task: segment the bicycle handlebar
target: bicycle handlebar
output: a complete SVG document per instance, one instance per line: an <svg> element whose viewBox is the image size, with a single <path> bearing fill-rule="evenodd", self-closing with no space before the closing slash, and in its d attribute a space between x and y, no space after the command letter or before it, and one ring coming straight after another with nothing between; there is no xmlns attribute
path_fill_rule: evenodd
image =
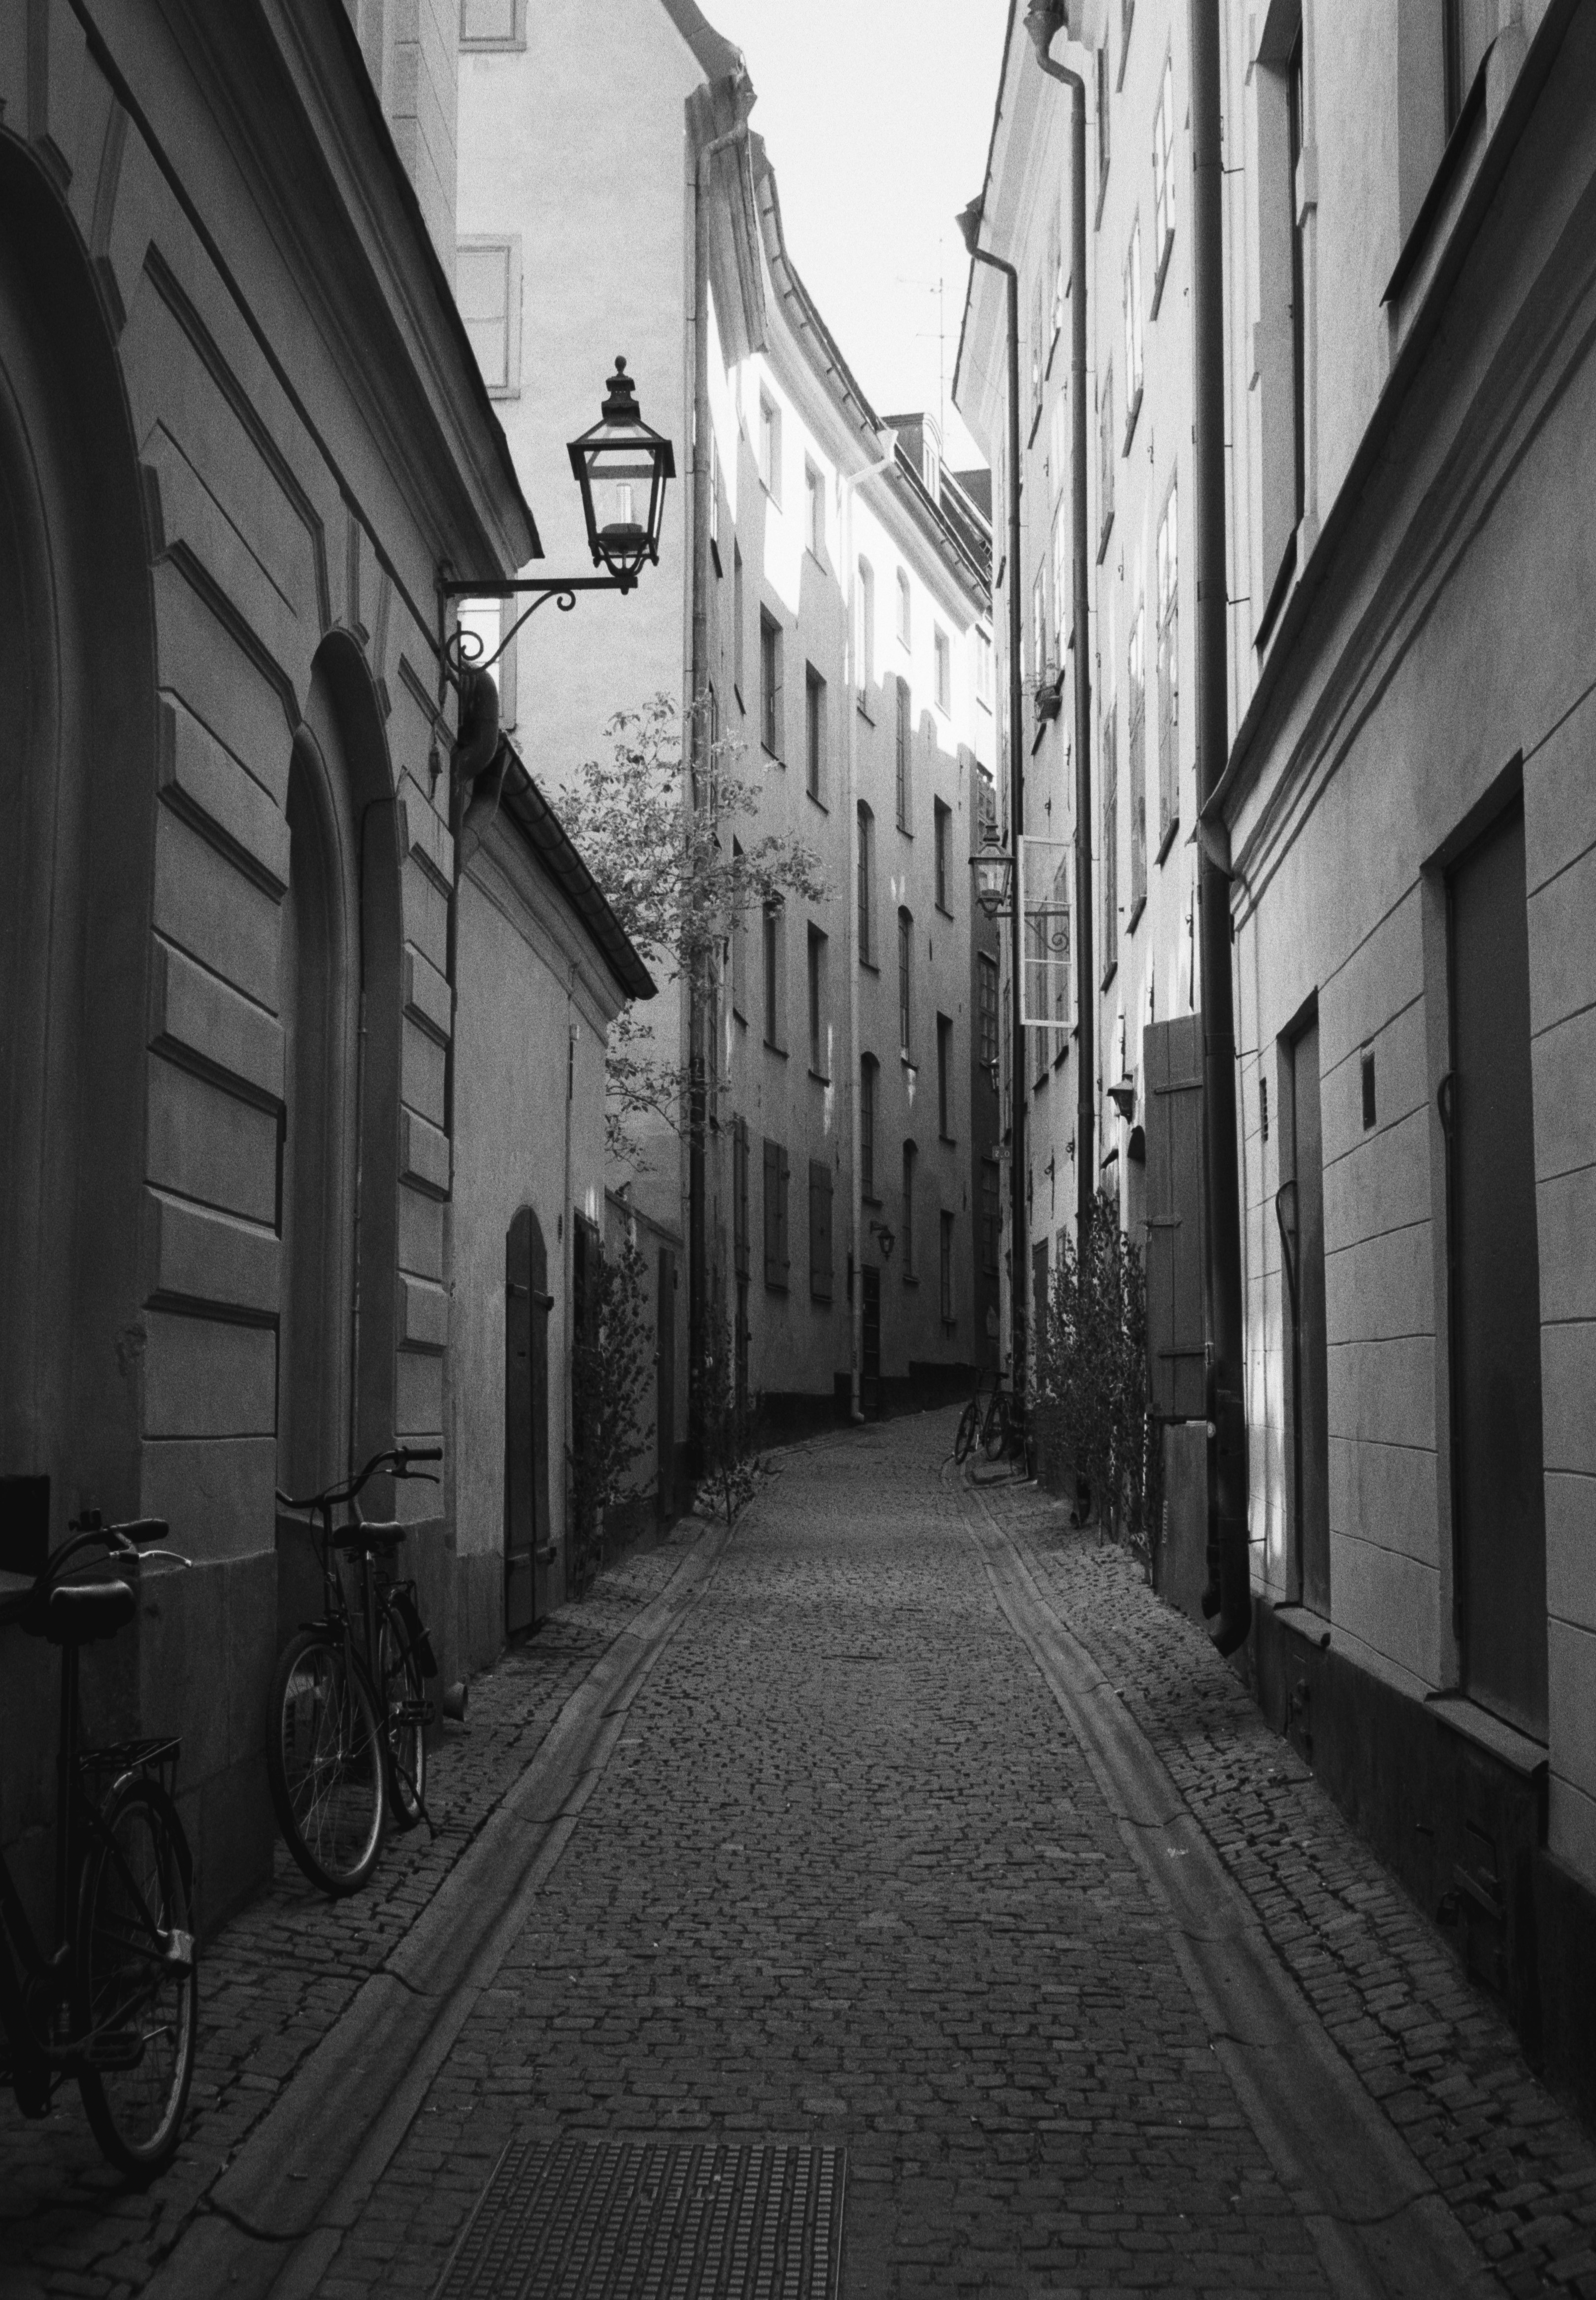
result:
<svg viewBox="0 0 1596 2300"><path fill-rule="evenodd" d="M411 1475L411 1463L442 1460L442 1446L424 1447L393 1446L377 1453L356 1475L312 1496L295 1498L278 1488L275 1498L283 1508L297 1511L327 1510L352 1503L372 1477L387 1468L395 1476L404 1479Z"/></svg>
<svg viewBox="0 0 1596 2300"><path fill-rule="evenodd" d="M35 1582L35 1594L44 1595L59 1580L66 1563L84 1550L97 1544L112 1557L125 1558L137 1555L168 1560L187 1568L193 1561L175 1551L155 1546L170 1537L170 1526L167 1521L151 1518L107 1526L81 1521L74 1521L70 1529L73 1537L51 1554Z"/></svg>

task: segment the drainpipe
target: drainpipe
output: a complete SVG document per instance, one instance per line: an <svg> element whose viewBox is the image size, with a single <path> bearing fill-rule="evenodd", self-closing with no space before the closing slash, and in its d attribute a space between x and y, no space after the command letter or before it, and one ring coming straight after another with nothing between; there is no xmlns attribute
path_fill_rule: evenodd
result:
<svg viewBox="0 0 1596 2300"><path fill-rule="evenodd" d="M1201 943L1206 1191L1211 1339L1209 1370L1209 1585L1202 1600L1217 1649L1227 1655L1243 1644L1251 1623L1248 1528L1248 1479L1243 1383L1244 1344L1235 1095L1235 1051L1229 879L1211 840L1200 842L1198 867ZM1195 498L1197 771L1200 812L1224 774L1229 745L1225 475L1221 97L1218 0L1190 0L1191 104L1193 176L1192 297L1194 363L1193 494Z"/></svg>
<svg viewBox="0 0 1596 2300"><path fill-rule="evenodd" d="M1072 136L1071 354L1073 622L1076 755L1076 932L1077 985L1077 1045L1076 1188L1077 1238L1083 1245L1095 1208L1095 1015L1092 848L1091 706L1089 654L1090 551L1088 532L1086 386L1086 140L1085 80L1079 74L1052 60L1048 50L1058 30L1067 28L1063 0L1033 0L1026 22L1042 69L1070 90Z"/></svg>
<svg viewBox="0 0 1596 2300"><path fill-rule="evenodd" d="M708 756L707 722L700 715L709 680L709 572L711 504L706 478L714 469L708 445L711 420L708 390L708 196L710 163L714 154L746 134L746 104L736 127L705 143L696 153L694 170L694 232L693 427L693 512L690 690L687 712L687 750L690 779L702 744L706 789L712 764ZM689 975L688 1055L689 1088L688 1255L689 1270L689 1482L702 1475L702 1444L698 1421L698 1359L706 1348L708 1310L706 1029L709 1006L705 979L710 960L695 959ZM718 1049L708 1048L709 1059L718 1059Z"/></svg>
<svg viewBox="0 0 1596 2300"><path fill-rule="evenodd" d="M1012 264L978 246L985 200L978 196L957 219L970 258L1003 274L1007 290L1009 431L1007 581L1008 594L1010 777L1010 804L1013 860L1011 899L1011 1383L1018 1396L1026 1379L1028 1219L1026 1199L1025 1101L1027 1063L1021 1008L1023 903L1019 875L1019 843L1024 823L1024 737L1021 678L1020 532L1020 445L1018 271Z"/></svg>
<svg viewBox="0 0 1596 2300"><path fill-rule="evenodd" d="M851 1345L850 1419L855 1425L862 1421L861 1390L863 1307L863 1221L860 1176L861 1136L858 923L858 695L862 666L859 652L858 557L853 523L858 490L863 482L894 462L896 452L895 436L889 434L886 446L859 471L843 476L844 546L848 573L844 709L847 713L845 829L852 847L853 901L844 905L844 948L849 976L850 1165L852 1200L850 1231L852 1279L850 1311Z"/></svg>

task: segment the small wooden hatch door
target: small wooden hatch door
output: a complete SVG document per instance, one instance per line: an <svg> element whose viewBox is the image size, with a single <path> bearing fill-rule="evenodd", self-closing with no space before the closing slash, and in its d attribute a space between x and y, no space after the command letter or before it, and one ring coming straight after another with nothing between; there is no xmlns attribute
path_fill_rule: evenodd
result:
<svg viewBox="0 0 1596 2300"><path fill-rule="evenodd" d="M546 1288L546 1256L542 1230L531 1208L519 1209L507 1234L506 1257L504 1375L505 1379L504 1563L505 1627L507 1635L535 1628L547 1612L547 1558L550 1533L547 1465L548 1388L547 1316L553 1301Z"/></svg>

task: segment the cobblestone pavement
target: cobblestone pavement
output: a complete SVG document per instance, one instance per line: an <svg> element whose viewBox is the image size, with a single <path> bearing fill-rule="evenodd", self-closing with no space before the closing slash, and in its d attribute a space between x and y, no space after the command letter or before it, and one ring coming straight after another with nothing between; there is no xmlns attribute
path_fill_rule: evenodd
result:
<svg viewBox="0 0 1596 2300"><path fill-rule="evenodd" d="M988 1498L1008 1529L1021 1539L1059 1614L1103 1666L1262 1921L1273 1945L1341 2048L1512 2294L1558 2290L1596 2296L1596 2152L1587 2133L1531 2075L1509 2025L1488 1996L1467 1979L1452 1950L1351 1831L1297 1755L1268 1727L1248 1693L1193 1623L1150 1597L1140 1564L1124 1550L1068 1529L1066 1510L1031 1487L998 1487Z"/></svg>
<svg viewBox="0 0 1596 2300"><path fill-rule="evenodd" d="M279 1843L274 1881L204 1950L202 2019L187 2138L171 2172L145 2194L124 2189L92 2140L74 2088L66 2088L46 2121L24 2122L7 2088L0 2088L0 2300L61 2294L122 2300L143 2288L232 2156L303 2060L405 1933L511 1784L519 1778L569 1696L616 1637L662 1588L703 1528L687 1520L655 1549L633 1554L598 1579L585 1603L569 1604L472 1685L469 1729L447 1727L442 1746L429 1753L428 1805L439 1832L433 1841L424 1827L386 1846L371 1886L356 1896L332 1904L306 1882Z"/></svg>
<svg viewBox="0 0 1596 2300"><path fill-rule="evenodd" d="M1163 1921L1039 1674L997 1612L953 1488L937 1474L953 1422L936 1415L794 1452L741 1529L708 1592L657 1665L528 1932L498 1973L323 2288L329 2300L433 2285L472 2201L511 2132L798 2137L843 2141L850 2151L847 2300L889 2295L1304 2292L1327 2289L1308 2234L1237 2104L1169 1952ZM1342 1896L1325 1915L1402 1932L1401 1904L1206 1646L1150 1596L1130 1560L1060 1536L1057 1511L1016 1492L1004 1512L1080 1634L1155 1673L1146 1716L1206 1806L1240 1788L1239 1847L1283 1782L1334 1854ZM1417 1921L1408 1920L1415 2001L1499 2033ZM1588 2197L1592 2153L1512 2065L1512 2084L1557 2141L1569 2222ZM1380 1995L1386 1972L1335 1938L1321 1950ZM1236 1855L1232 1862L1268 1902L1269 1874ZM1449 2133L1459 2166L1470 2153L1466 2112Z"/></svg>
<svg viewBox="0 0 1596 2300"><path fill-rule="evenodd" d="M962 1517L969 1499L941 1474L953 1417L937 1414L791 1450L644 1683L528 1925L476 2008L320 2290L330 2300L430 2289L505 2140L526 2131L840 2141L851 2157L844 2299L977 2292L1041 2300L1142 2288L1173 2295L1327 2290L1308 2229L1242 2112L1170 1950L1167 1922L1036 1666L1002 1616ZM1596 2293L1596 2149L1530 2077L1504 2024L1265 1722L1199 1630L1157 1603L1130 1557L1067 1529L1060 1508L1025 1486L986 1496L1067 1627L1106 1671L1336 2041L1511 2291ZM0 2106L0 2292L137 2293L230 2151L405 1927L602 1648L679 1561L682 1548L647 1555L477 1688L475 1734L450 1746L438 1777L453 1842L390 1847L374 1896L330 1910L287 1875L212 1951L195 2130L175 2173L152 2198L118 2195L71 2107L37 2129Z"/></svg>

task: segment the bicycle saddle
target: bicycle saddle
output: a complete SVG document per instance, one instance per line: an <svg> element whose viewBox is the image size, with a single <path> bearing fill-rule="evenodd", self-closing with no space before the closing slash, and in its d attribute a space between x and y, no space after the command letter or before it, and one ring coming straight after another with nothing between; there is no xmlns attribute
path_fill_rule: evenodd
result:
<svg viewBox="0 0 1596 2300"><path fill-rule="evenodd" d="M137 1603L134 1589L120 1578L91 1582L63 1582L50 1589L45 1600L41 1622L37 1612L29 1625L56 1646L78 1646L112 1637L133 1620Z"/></svg>

